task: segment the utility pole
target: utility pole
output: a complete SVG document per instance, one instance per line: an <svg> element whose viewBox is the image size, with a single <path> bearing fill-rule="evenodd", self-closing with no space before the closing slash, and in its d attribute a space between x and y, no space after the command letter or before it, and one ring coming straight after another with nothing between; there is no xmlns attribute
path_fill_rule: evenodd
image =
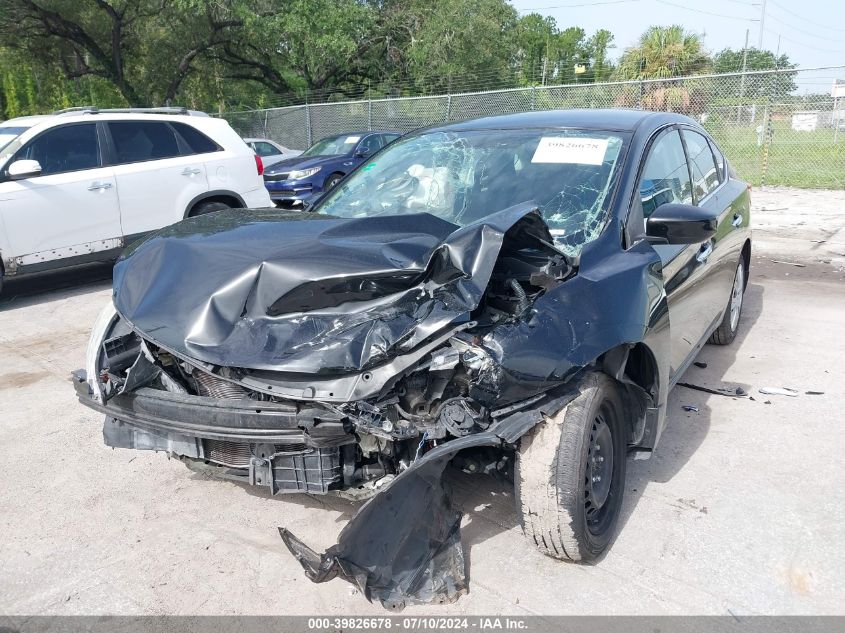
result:
<svg viewBox="0 0 845 633"><path fill-rule="evenodd" d="M748 46L749 33L750 29L746 29L745 42L743 50L743 56L741 80L739 92L739 100L737 112L737 123L741 123L741 110L743 106L742 102L744 95L744 91L746 78Z"/></svg>
<svg viewBox="0 0 845 633"><path fill-rule="evenodd" d="M761 10L760 27L758 46L758 49L762 50L763 44L763 38L765 22L766 4L766 0L762 0Z"/></svg>

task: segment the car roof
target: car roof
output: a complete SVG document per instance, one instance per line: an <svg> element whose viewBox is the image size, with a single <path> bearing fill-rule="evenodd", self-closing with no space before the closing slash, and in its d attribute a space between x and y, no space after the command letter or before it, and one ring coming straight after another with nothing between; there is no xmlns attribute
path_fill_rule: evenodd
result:
<svg viewBox="0 0 845 633"><path fill-rule="evenodd" d="M52 118L52 115L32 115L30 116L26 116L9 119L0 123L0 128L7 127L32 126Z"/></svg>
<svg viewBox="0 0 845 633"><path fill-rule="evenodd" d="M395 134L401 136L401 132L398 132L394 130L387 130L375 129L373 130L347 131L329 135L323 138L341 137L340 136L358 135L362 136L376 134Z"/></svg>
<svg viewBox="0 0 845 633"><path fill-rule="evenodd" d="M152 121L206 121L214 119L205 113L194 111L177 112L177 108L172 112L149 112L125 110L93 110L75 109L73 110L61 111L49 114L18 117L0 123L0 127L7 127L26 126L31 128L37 126L43 126L47 127L60 124L96 121L125 121L129 120Z"/></svg>
<svg viewBox="0 0 845 633"><path fill-rule="evenodd" d="M588 109L546 110L494 116L429 128L425 131L470 130L536 128L583 128L634 132L643 125L650 128L671 123L680 123L697 124L694 120L680 114L620 108L618 109Z"/></svg>

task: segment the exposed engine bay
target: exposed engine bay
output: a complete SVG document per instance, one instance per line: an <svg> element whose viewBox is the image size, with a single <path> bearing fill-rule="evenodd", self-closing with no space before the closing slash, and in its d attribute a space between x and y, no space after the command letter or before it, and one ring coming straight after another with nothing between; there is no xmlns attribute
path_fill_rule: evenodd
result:
<svg viewBox="0 0 845 633"><path fill-rule="evenodd" d="M322 386L329 391L328 402L275 395L284 379L241 368L211 366L171 351L133 330L124 319L118 319L102 344L96 381L104 404L115 398L117 403L148 401L158 390L186 400L192 397L236 402L252 408L254 416L272 416L283 406L297 423L288 435L270 440L246 442L200 437L195 443L175 443L155 429L148 430L147 445L176 455L194 468L216 471L219 475L269 487L272 494L291 492L321 493L356 489L349 494L358 497L369 495L440 443L486 430L495 421L543 399L543 392L502 405L499 367L488 345L495 345L495 337L489 336L495 327L530 317L531 303L549 287L566 279L574 270L567 258L541 237L520 235L519 239L505 244L491 271L488 285L479 305L462 322L452 325L418 350L383 367L348 376L329 377ZM106 441L113 446L138 448L141 431L114 419L107 422ZM383 293L407 282L391 279L374 288L359 282L353 297ZM505 467L506 461L492 458L492 463L470 465L475 470ZM290 304L303 298L287 295L273 305ZM356 401L345 400L350 390L367 394ZM311 388L317 390L322 383L310 375Z"/></svg>

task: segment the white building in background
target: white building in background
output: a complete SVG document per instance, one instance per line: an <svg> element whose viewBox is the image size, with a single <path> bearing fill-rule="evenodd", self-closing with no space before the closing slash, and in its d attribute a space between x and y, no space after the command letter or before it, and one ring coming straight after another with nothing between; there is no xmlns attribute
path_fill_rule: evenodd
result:
<svg viewBox="0 0 845 633"><path fill-rule="evenodd" d="M800 131L814 131L818 128L820 111L799 111L792 114L792 119L791 126L793 130Z"/></svg>
<svg viewBox="0 0 845 633"><path fill-rule="evenodd" d="M833 99L832 124L838 128L845 125L845 79L835 79L831 91L831 95Z"/></svg>

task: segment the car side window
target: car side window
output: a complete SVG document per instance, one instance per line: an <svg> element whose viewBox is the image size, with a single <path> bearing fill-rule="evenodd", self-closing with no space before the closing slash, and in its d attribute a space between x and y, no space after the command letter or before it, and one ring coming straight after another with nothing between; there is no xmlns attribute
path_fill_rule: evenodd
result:
<svg viewBox="0 0 845 633"><path fill-rule="evenodd" d="M683 134L693 179L693 186L696 202L705 197L720 185L719 173L709 143L704 136L696 132L684 129Z"/></svg>
<svg viewBox="0 0 845 633"><path fill-rule="evenodd" d="M357 154L369 155L374 153L382 147L381 139L381 135L370 135L361 141L356 151Z"/></svg>
<svg viewBox="0 0 845 633"><path fill-rule="evenodd" d="M711 141L710 146L714 156L720 181L724 182L726 179L725 164L725 160L723 155L715 143Z"/></svg>
<svg viewBox="0 0 845 633"><path fill-rule="evenodd" d="M395 134L386 134L382 136L383 140L383 146L385 146L391 143L398 138L399 138L399 135Z"/></svg>
<svg viewBox="0 0 845 633"><path fill-rule="evenodd" d="M270 144L265 142L255 142L254 145L254 149L257 154L262 157L272 156L280 153L277 149Z"/></svg>
<svg viewBox="0 0 845 633"><path fill-rule="evenodd" d="M95 122L57 127L47 131L22 148L12 160L29 159L38 161L41 167L41 176L96 168L101 166L99 145Z"/></svg>
<svg viewBox="0 0 845 633"><path fill-rule="evenodd" d="M204 134L191 126L183 123L173 122L172 125L188 146L191 154L198 154L214 152L221 149L218 145Z"/></svg>
<svg viewBox="0 0 845 633"><path fill-rule="evenodd" d="M648 217L656 208L666 203L675 203L692 204L692 188L686 158L678 130L672 130L659 138L652 147L646 160L639 188L644 216Z"/></svg>
<svg viewBox="0 0 845 633"><path fill-rule="evenodd" d="M174 132L166 122L135 121L111 121L108 125L114 143L116 163L122 164L162 159L181 156Z"/></svg>

